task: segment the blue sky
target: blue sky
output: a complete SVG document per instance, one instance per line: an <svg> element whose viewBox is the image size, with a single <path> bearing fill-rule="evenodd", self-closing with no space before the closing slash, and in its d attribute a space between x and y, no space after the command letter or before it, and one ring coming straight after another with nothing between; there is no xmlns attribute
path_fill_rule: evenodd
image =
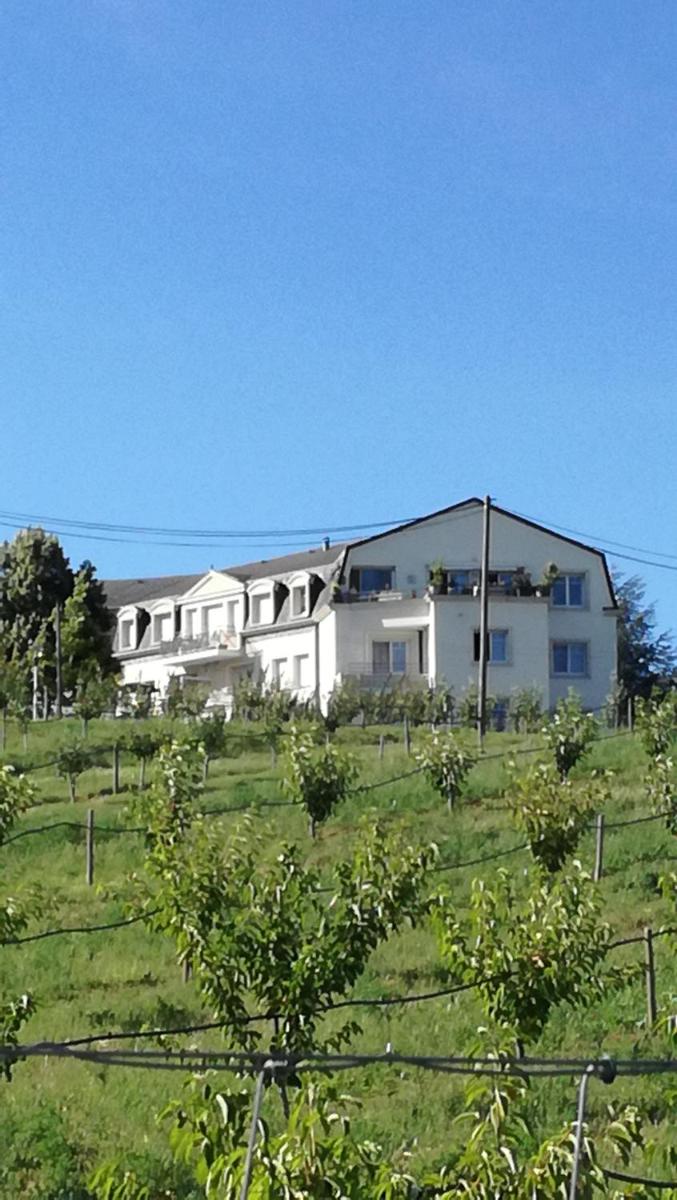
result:
<svg viewBox="0 0 677 1200"><path fill-rule="evenodd" d="M4 101L1 173L0 284L3 397L0 511L133 525L248 530L313 528L406 518L488 491L504 506L604 538L675 556L677 163L677 6L612 0L539 3L259 0L52 0L4 6L0 21ZM197 570L275 553L260 537L200 548L98 541L63 538L72 558L91 557L105 576ZM625 563L645 577L662 625L677 625L677 572Z"/></svg>

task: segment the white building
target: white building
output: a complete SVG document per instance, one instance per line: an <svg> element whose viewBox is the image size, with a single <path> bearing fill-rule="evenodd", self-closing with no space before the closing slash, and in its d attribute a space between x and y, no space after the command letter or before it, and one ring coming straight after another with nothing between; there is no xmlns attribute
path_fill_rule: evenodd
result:
<svg viewBox="0 0 677 1200"><path fill-rule="evenodd" d="M482 501L474 498L393 529L361 540L195 575L107 582L108 603L117 613L115 644L124 684L153 683L163 695L173 675L197 679L211 686L211 703L227 704L237 681L246 675L289 689L323 707L336 682L355 677L365 687L404 681L423 685L446 682L458 696L476 684L479 652L479 579L483 518ZM617 607L604 553L494 506L491 514L488 684L490 695L507 698L515 687L536 686L549 708L573 686L588 709L602 706L615 680ZM550 592L537 586L548 563L555 563L560 574ZM430 588L431 567L444 577L441 594Z"/></svg>

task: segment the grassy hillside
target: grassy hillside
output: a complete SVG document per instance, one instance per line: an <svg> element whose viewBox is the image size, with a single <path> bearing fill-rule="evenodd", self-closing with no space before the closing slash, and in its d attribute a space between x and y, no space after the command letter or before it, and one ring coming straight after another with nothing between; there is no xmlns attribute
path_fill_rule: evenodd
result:
<svg viewBox="0 0 677 1200"><path fill-rule="evenodd" d="M166 1155L165 1140L153 1117L181 1088L180 1076L34 1058L17 1066L12 1085L2 1085L1 1144L13 1147L0 1176L1 1200L13 1200L23 1192L40 1200L78 1200L88 1194L78 1184L93 1163L128 1150L151 1159ZM534 750L539 739L492 733L486 742L487 759L473 769L464 803L451 815L420 774L352 796L310 843L301 811L264 803L280 800L280 773L264 747L213 763L201 806L250 808L254 825L272 851L284 840L300 842L307 858L325 872L354 846L363 820L385 820L401 828L414 845L434 841L446 865L506 852L523 841L502 798L507 753ZM194 982L184 983L170 942L136 924L113 931L65 935L0 949L4 993L32 992L39 1008L21 1034L26 1041L57 1040L96 1032L176 1025L209 1020ZM95 768L81 777L77 803L67 802L65 785L49 767L34 773L40 804L21 817L15 833L55 824L52 830L18 838L0 849L2 895L36 886L44 897L43 911L30 931L111 922L123 918L144 858L142 837L113 831L136 823L128 810L138 770L132 762L123 762L121 795L110 795L110 768ZM379 1141L388 1152L408 1142L415 1165L436 1163L464 1135L452 1120L463 1108L463 1084L451 1078L376 1065L341 1081L364 1104L354 1129ZM677 868L677 842L660 820L607 831L602 892L605 916L619 938L639 933L644 926L677 925L677 911L658 893L657 876ZM646 1031L644 987L640 972L632 983L582 1014L561 1006L530 1053L576 1056L606 1051L619 1057L667 1055L672 1045L664 1022ZM388 1044L401 1053L464 1053L483 1017L471 990L459 996L356 1013L363 1028L353 1048L380 1053ZM354 994L362 998L402 995L444 987L447 980L431 930L407 930L376 951ZM598 741L577 774L602 766L615 772L609 822L643 815L644 752L630 734ZM667 1083L661 1077L616 1081L612 1091L592 1085L590 1111L601 1113L609 1101L642 1104L652 1113L657 1151L651 1173L665 1176L665 1151L677 1138ZM340 731L340 740L353 743L363 782L378 783L412 769L400 743L388 744L382 761L376 744L379 731ZM549 1132L574 1116L575 1091L569 1079L534 1084L531 1123L534 1136ZM431 875L431 888L447 887L462 920L472 878L490 878L501 865L519 877L530 856L520 850L505 857ZM677 1011L677 964L674 937L656 942L659 1005L662 1017ZM58 822L84 822L88 807L94 810L97 829L94 888L85 883L84 831ZM26 758L47 758L65 731L50 725L32 729ZM121 723L100 722L90 728L91 744L110 743ZM211 818L227 839L243 816L240 812ZM616 951L614 962L640 962L643 947L634 945ZM579 857L592 868L594 834L584 836ZM188 1045L219 1046L219 1034L192 1035ZM24 756L16 732L5 750L7 760Z"/></svg>

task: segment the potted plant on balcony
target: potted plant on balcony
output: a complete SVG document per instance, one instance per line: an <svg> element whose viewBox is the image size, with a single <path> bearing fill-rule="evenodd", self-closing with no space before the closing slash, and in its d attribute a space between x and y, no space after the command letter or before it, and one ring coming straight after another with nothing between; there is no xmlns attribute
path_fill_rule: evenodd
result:
<svg viewBox="0 0 677 1200"><path fill-rule="evenodd" d="M332 603L342 603L342 594L341 587L338 581L335 580L330 583L330 599Z"/></svg>
<svg viewBox="0 0 677 1200"><path fill-rule="evenodd" d="M547 562L544 567L541 578L536 588L536 595L542 597L549 596L554 582L559 577L559 570L557 566L554 562Z"/></svg>
<svg viewBox="0 0 677 1200"><path fill-rule="evenodd" d="M512 594L516 596L528 596L532 594L533 590L530 573L526 571L525 566L518 566L515 570L512 580Z"/></svg>
<svg viewBox="0 0 677 1200"><path fill-rule="evenodd" d="M442 559L436 559L430 565L429 571L430 577L429 590L431 594L436 595L443 594L446 590L446 573Z"/></svg>

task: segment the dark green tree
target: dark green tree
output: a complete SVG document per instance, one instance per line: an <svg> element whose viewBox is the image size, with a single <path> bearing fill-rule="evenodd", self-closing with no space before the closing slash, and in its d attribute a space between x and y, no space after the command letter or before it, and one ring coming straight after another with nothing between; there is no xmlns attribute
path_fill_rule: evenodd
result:
<svg viewBox="0 0 677 1200"><path fill-rule="evenodd" d="M70 690L88 680L105 678L115 673L116 665L112 651L112 633L114 618L107 607L102 582L96 578L95 568L87 559L82 564L74 578L72 591L64 604L61 628L63 683L66 690Z"/></svg>
<svg viewBox="0 0 677 1200"><path fill-rule="evenodd" d="M53 670L55 647L54 612L57 605L65 603L73 588L73 572L57 538L39 528L28 528L19 532L11 543L4 543L0 552L0 635L7 658L23 666L28 674L37 654L41 653L44 670Z"/></svg>
<svg viewBox="0 0 677 1200"><path fill-rule="evenodd" d="M618 681L625 695L647 697L657 688L663 691L677 684L677 650L671 633L667 631L658 633L656 628L655 605L646 603L645 596L646 588L642 579L636 575L624 579L619 573L614 573L614 583L620 614L618 629Z"/></svg>

